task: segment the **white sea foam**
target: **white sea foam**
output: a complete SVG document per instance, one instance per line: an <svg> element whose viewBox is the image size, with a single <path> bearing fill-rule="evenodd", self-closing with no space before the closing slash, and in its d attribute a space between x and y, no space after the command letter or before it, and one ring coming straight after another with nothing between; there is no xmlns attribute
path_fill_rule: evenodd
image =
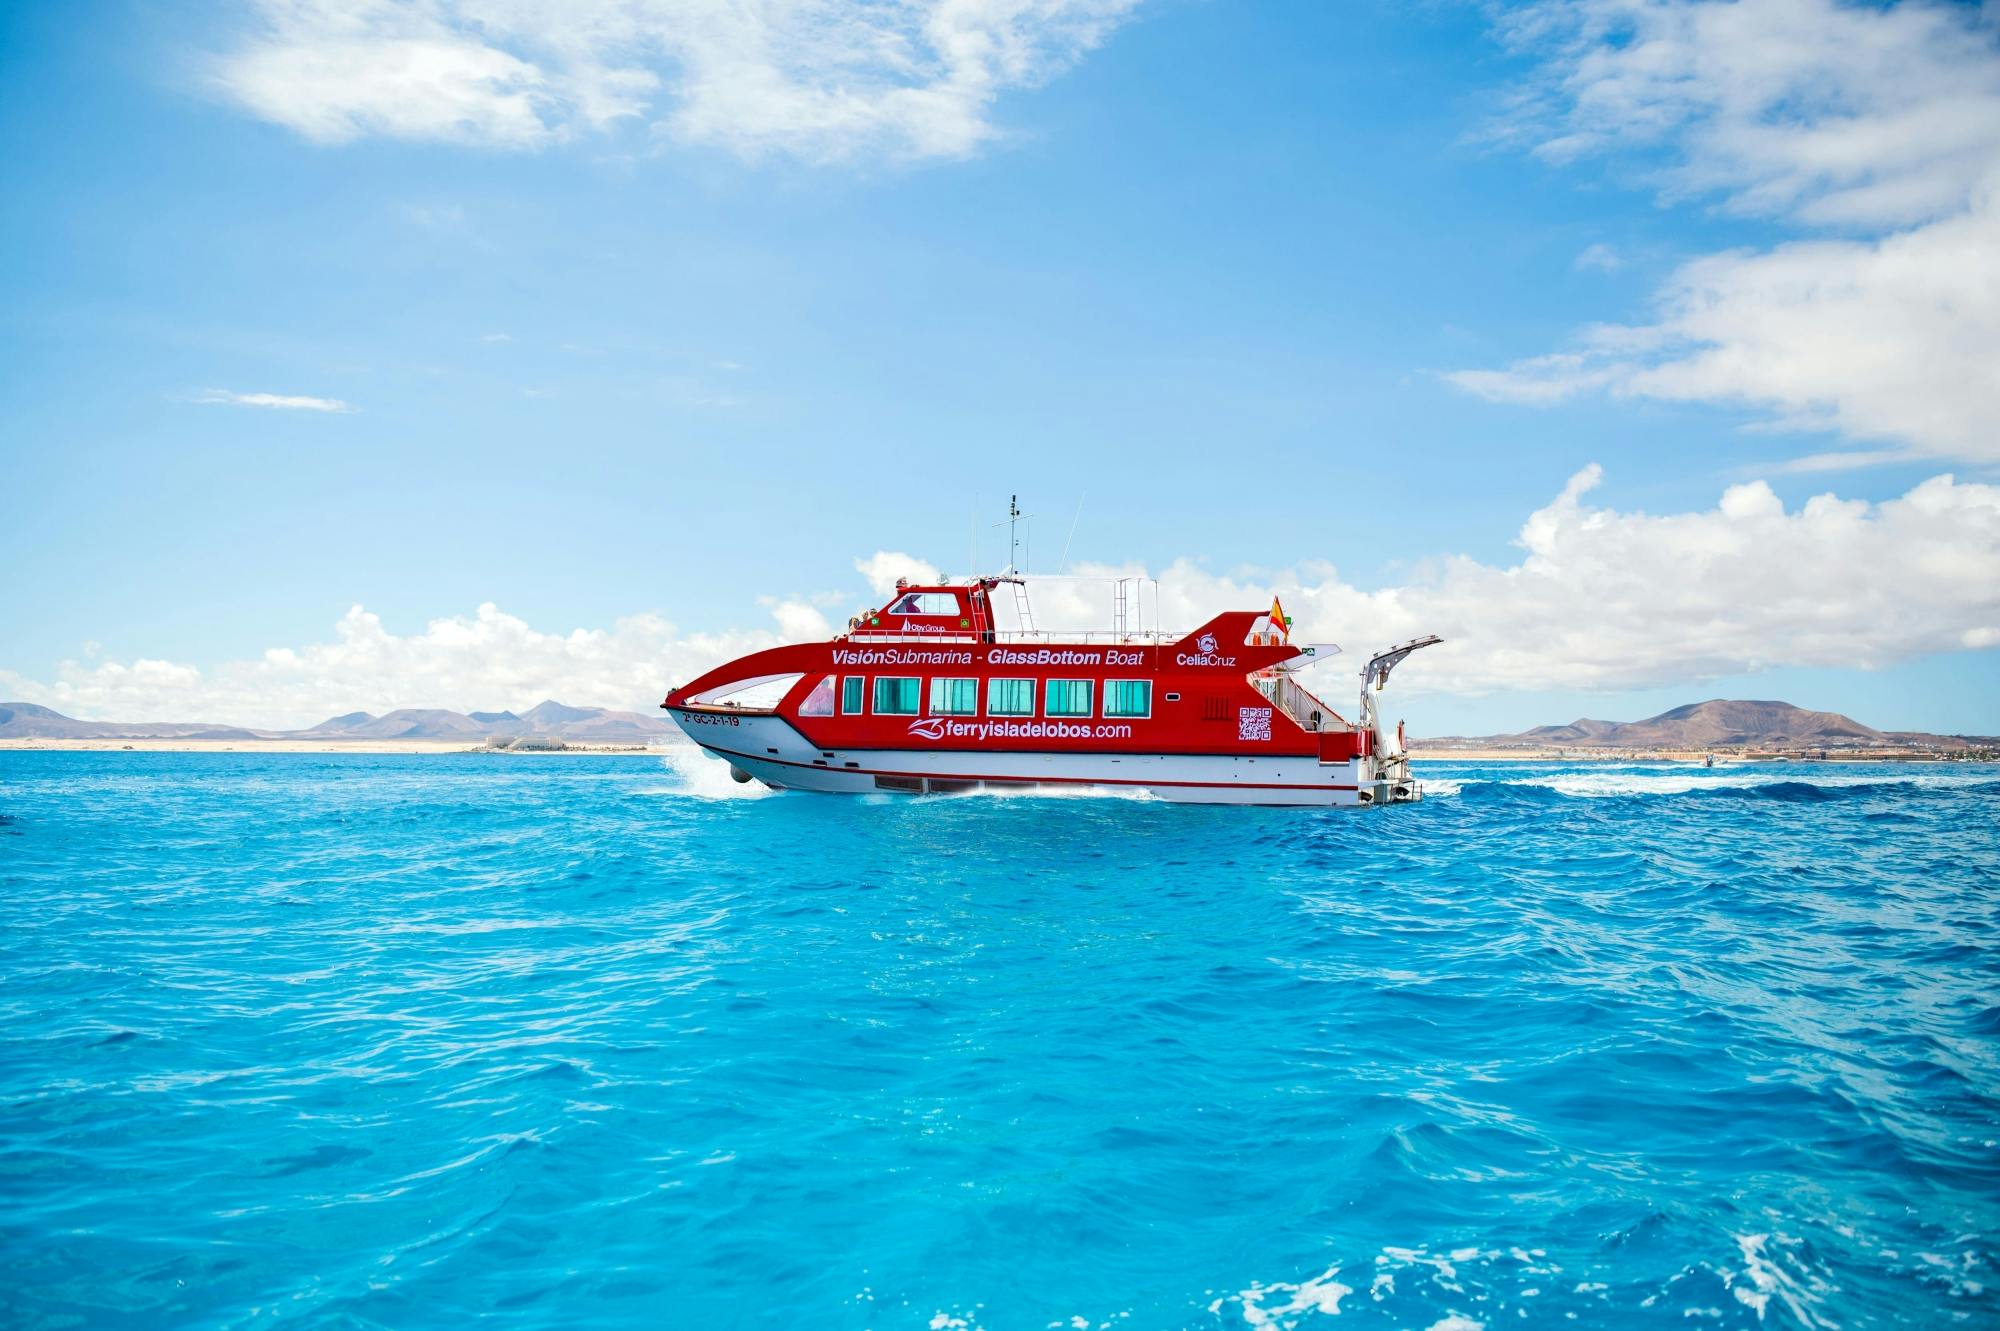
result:
<svg viewBox="0 0 2000 1331"><path fill-rule="evenodd" d="M679 778L680 784L674 793L706 799L755 799L775 793L759 782L740 783L731 778L727 761L712 756L695 746L689 745L669 751L663 758L663 764Z"/></svg>
<svg viewBox="0 0 2000 1331"><path fill-rule="evenodd" d="M1316 1277L1296 1284L1288 1282L1256 1283L1228 1299L1219 1299L1210 1305L1211 1312L1219 1313L1221 1306L1230 1300L1239 1304L1244 1322L1253 1327L1270 1328L1274 1331L1293 1331L1304 1317L1314 1314L1330 1316L1339 1315L1341 1299L1354 1291L1338 1281L1339 1268L1335 1265ZM1284 1296L1284 1303L1271 1302L1279 1296Z"/></svg>
<svg viewBox="0 0 2000 1331"><path fill-rule="evenodd" d="M988 786L974 790L949 793L949 798L1050 799L1110 799L1140 802L1160 802L1162 798L1151 791L1137 787L1052 785L1042 786L1008 783Z"/></svg>
<svg viewBox="0 0 2000 1331"><path fill-rule="evenodd" d="M1681 770L1629 767L1597 767L1587 770L1517 772L1489 778L1493 784L1544 788L1569 797L1602 798L1638 795L1674 795L1714 790L1746 789L1791 782L1831 789L1886 784L1906 784L1921 788L1948 788L1988 783L1994 779L1990 774L1895 771L1840 771L1817 767L1807 772L1790 765L1779 767L1750 766L1710 769L1691 767ZM1448 779L1426 778L1423 783L1427 794L1438 790L1450 780L1456 789L1464 782L1481 778L1461 777Z"/></svg>
<svg viewBox="0 0 2000 1331"><path fill-rule="evenodd" d="M1811 1328L1828 1325L1814 1313L1815 1292L1785 1269L1773 1255L1771 1247L1773 1239L1781 1247L1795 1245L1798 1241L1785 1235L1761 1233L1735 1236L1744 1265L1741 1273L1725 1272L1724 1279L1737 1301L1755 1311L1760 1321L1764 1320L1770 1301L1774 1295L1799 1324Z"/></svg>

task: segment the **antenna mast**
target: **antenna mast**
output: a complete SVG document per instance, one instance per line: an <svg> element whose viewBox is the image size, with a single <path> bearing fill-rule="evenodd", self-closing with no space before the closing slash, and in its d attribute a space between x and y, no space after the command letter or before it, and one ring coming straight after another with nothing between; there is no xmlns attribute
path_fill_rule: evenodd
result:
<svg viewBox="0 0 2000 1331"><path fill-rule="evenodd" d="M1004 572L1007 577L1021 577L1022 536L1021 531L1022 524L1027 524L1027 539L1032 540L1032 515L1023 513L1018 506L1018 495L1010 495L1008 517L1005 524L1008 528L1009 551L1008 564Z"/></svg>
<svg viewBox="0 0 2000 1331"><path fill-rule="evenodd" d="M1066 574L1068 556L1080 518L1081 512L1084 505L1085 495L1080 492L1078 505L1069 534L1063 549L1063 554L1059 566L1059 574Z"/></svg>

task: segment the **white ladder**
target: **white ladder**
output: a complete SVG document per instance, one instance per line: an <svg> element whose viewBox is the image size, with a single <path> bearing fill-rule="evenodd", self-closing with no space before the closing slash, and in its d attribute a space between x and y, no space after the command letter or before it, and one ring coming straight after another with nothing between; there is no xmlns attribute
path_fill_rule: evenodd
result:
<svg viewBox="0 0 2000 1331"><path fill-rule="evenodd" d="M1010 584L1013 591L1021 631L1029 633L1035 632L1029 598L1023 582L1015 581Z"/></svg>

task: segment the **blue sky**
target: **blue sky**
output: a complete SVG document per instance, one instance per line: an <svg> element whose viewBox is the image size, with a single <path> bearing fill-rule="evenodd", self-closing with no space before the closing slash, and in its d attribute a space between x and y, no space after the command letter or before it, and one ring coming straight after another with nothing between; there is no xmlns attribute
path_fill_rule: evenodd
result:
<svg viewBox="0 0 2000 1331"><path fill-rule="evenodd" d="M1037 562L1049 568L1085 495L1071 562L1183 568L1190 612L1227 587L1290 588L1317 631L1359 651L1427 609L1459 653L1413 687L1412 728L1462 733L1649 710L1705 696L1783 697L1883 724L2000 732L2000 508L1991 407L2000 347L1993 192L2000 147L2000 69L1990 17L1974 10L1746 4L1752 30L1717 30L1708 5L1532 7L1075 2L1023 15L1002 0L970 3L969 31L1020 43L1019 60L957 64L921 5L888 33L911 58L875 66L880 11L836 2L806 25L794 5L576 6L562 22L480 22L477 6L273 4L11 7L1 16L0 369L9 612L0 626L0 691L86 715L310 720L347 707L529 705L541 695L634 706L713 653L756 640L868 599L856 561L884 549L963 572L969 539L1017 490L1036 513ZM1601 467L1546 578L1521 571L1523 526L1590 463ZM423 644L493 603L521 656L483 675ZM374 678L321 652L357 604L396 642ZM1651 91L1600 67L1637 46L1680 60L1713 87ZM401 58L415 44L505 76L452 83ZM1825 493L1878 509L1808 529L1801 505ZM1719 510L1725 490L1762 482L1784 512ZM586 661L549 644L582 628L610 641ZM1946 473L1936 504L1892 507ZM318 666L256 666L277 649Z"/></svg>

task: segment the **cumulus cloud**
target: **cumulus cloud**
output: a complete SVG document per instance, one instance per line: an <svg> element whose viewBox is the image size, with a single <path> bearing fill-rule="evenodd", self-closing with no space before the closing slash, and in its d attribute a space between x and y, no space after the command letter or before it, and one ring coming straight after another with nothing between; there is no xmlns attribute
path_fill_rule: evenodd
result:
<svg viewBox="0 0 2000 1331"><path fill-rule="evenodd" d="M1414 693L1484 694L1551 689L1594 691L1691 686L1707 680L1780 667L1885 668L1923 655L2000 643L2000 488L1938 476L1880 505L1822 494L1789 511L1764 480L1729 487L1710 510L1658 516L1593 506L1586 498L1603 480L1595 464L1578 472L1552 502L1528 516L1518 533L1519 561L1498 566L1459 556L1440 559L1403 585L1362 591L1325 564L1219 575L1183 559L1160 572L1161 618L1171 627L1196 624L1221 608L1262 608L1276 590L1295 619L1294 639L1342 643L1355 670L1369 652L1425 632L1448 639L1398 682ZM1077 592L1075 609L1088 609L1089 593Z"/></svg>
<svg viewBox="0 0 2000 1331"><path fill-rule="evenodd" d="M345 413L353 410L352 406L342 400L322 397L278 394L260 392L244 393L221 389L208 389L193 399L200 404L235 406L282 410L300 410L327 413Z"/></svg>
<svg viewBox="0 0 2000 1331"><path fill-rule="evenodd" d="M0 670L0 696L43 704L85 719L220 721L260 727L297 728L352 710L384 711L396 707L525 708L550 697L566 703L643 710L656 706L670 684L734 656L788 640L775 631L752 628L719 634L684 634L656 614L622 618L608 629L577 629L566 633L545 632L487 602L472 615L434 619L414 634L394 634L376 615L357 605L338 621L331 641L270 649L257 658L228 662L211 669L154 659L63 664L50 683Z"/></svg>
<svg viewBox="0 0 2000 1331"><path fill-rule="evenodd" d="M864 559L857 559L854 565L873 594L884 599L894 590L897 580L906 578L916 582L936 582L942 575L936 565L902 552L878 551Z"/></svg>
<svg viewBox="0 0 2000 1331"><path fill-rule="evenodd" d="M1263 609L1275 590L1295 619L1295 639L1343 644L1349 665L1321 668L1316 686L1338 705L1344 680L1372 650L1430 631L1448 639L1397 679L1409 694L1692 687L1711 679L1785 666L1881 669L1939 651L2000 648L2000 488L1939 475L1881 504L1821 495L1789 510L1764 480L1729 486L1709 509L1661 516L1591 505L1603 473L1590 465L1520 525L1517 560L1493 564L1457 555L1436 560L1399 585L1363 590L1326 563L1217 573L1187 558L1158 571L1159 602L1146 598L1145 626L1190 629L1222 609ZM804 599L767 602L776 627L688 634L656 615L631 616L608 628L545 633L487 603L472 616L443 618L400 636L358 606L341 619L331 640L207 668L163 660L66 662L48 683L0 670L0 694L90 719L223 721L274 727L302 726L349 710L413 706L522 708L548 697L575 704L648 709L675 683L749 650L830 635L825 615ZM1111 598L1102 580L1037 581L1034 606L1039 627L1104 628ZM898 577L935 578L936 568L908 554L883 551L854 562L873 592L886 598ZM1083 579L1147 576L1143 567L1085 566Z"/></svg>
<svg viewBox="0 0 2000 1331"><path fill-rule="evenodd" d="M1138 0L574 0L558 6L508 0L258 0L259 22L213 68L215 86L250 112L318 141L336 143L371 135L530 150L630 120L685 141L715 145L746 156L781 151L814 160L836 160L870 152L919 157L965 157L998 134L989 115L1000 93L1051 79L1105 39Z"/></svg>
<svg viewBox="0 0 2000 1331"><path fill-rule="evenodd" d="M1623 261L1614 248L1607 244L1600 242L1589 245L1573 259L1573 267L1579 271L1594 270L1604 272L1613 272L1623 266Z"/></svg>
<svg viewBox="0 0 2000 1331"><path fill-rule="evenodd" d="M2000 461L2000 432L1991 428L2000 393L2000 173L2000 39L1989 11L1913 1L1883 8L1814 0L1558 0L1524 7L1503 18L1503 36L1519 48L1544 57L1543 71L1505 131L1553 162L1631 149L1667 158L1646 176L1668 199L1713 198L1721 209L1839 233L1701 258L1683 266L1658 291L1649 321L1586 328L1574 346L1497 369L1466 369L1448 377L1460 387L1495 400L1545 405L1587 391L1753 407L1785 427L1824 429L1894 447L1857 451L1850 465L1909 455Z"/></svg>

